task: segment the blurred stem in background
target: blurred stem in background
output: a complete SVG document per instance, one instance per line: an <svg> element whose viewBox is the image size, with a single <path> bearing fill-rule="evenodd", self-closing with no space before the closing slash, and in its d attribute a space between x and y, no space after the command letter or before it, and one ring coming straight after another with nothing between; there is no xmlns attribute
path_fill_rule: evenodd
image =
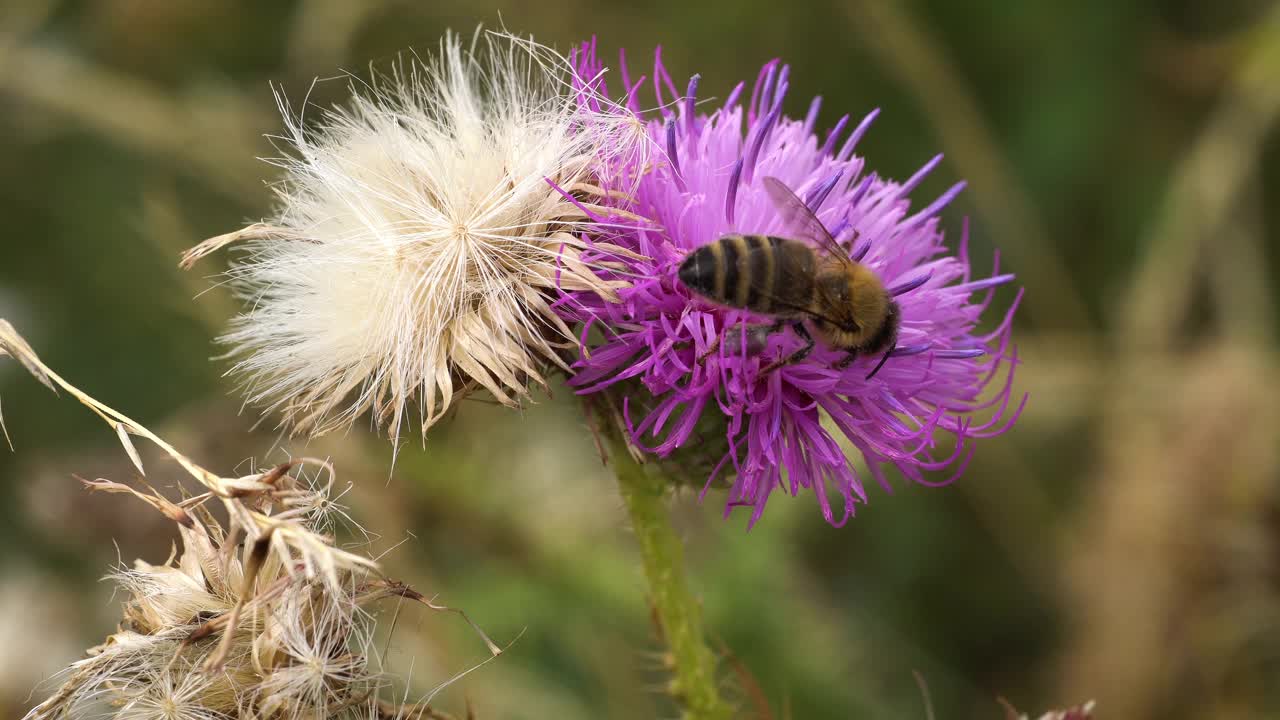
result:
<svg viewBox="0 0 1280 720"><path fill-rule="evenodd" d="M1042 326L1081 332L1089 330L1090 322L1080 290L1067 271L1068 264L1042 224L1033 203L1019 183L973 95L942 48L945 47L900 3L889 0L864 0L844 4L851 30L859 35L880 61L883 71L898 78L916 100L961 176L968 179L976 209L1026 287L1036 289L1037 296L1055 299L1053 303L1030 303L1026 310Z"/></svg>
<svg viewBox="0 0 1280 720"><path fill-rule="evenodd" d="M731 708L721 696L716 683L715 656L706 644L701 619L701 609L689 589L685 575L682 542L672 525L666 506L667 497L675 484L653 466L642 465L635 460L622 436L616 430L610 433L610 457L638 544L651 597L651 603L669 653L666 659L674 673L670 692L685 706L684 720L718 720L732 716Z"/></svg>
<svg viewBox="0 0 1280 720"><path fill-rule="evenodd" d="M1223 96L1194 145L1187 152L1169 186L1161 213L1149 232L1140 242L1140 259L1125 300L1119 337L1128 353L1166 349L1176 340L1192 302L1196 276L1203 265L1229 262L1235 255L1215 247L1213 252L1204 251L1210 243L1220 244L1220 237L1260 161L1265 143L1280 116L1280 3L1276 3L1254 30L1239 37L1239 60L1227 80ZM1262 293L1255 299L1229 310L1233 313L1266 311L1271 301ZM1260 286L1257 292L1265 293L1265 280L1254 277L1253 268L1245 276L1247 285ZM1256 342L1265 331L1260 327L1250 333Z"/></svg>
<svg viewBox="0 0 1280 720"><path fill-rule="evenodd" d="M1261 628L1275 627L1275 600L1256 586L1256 571L1247 564L1250 551L1271 562L1274 550L1265 533L1255 540L1245 528L1266 527L1268 507L1274 507L1276 429L1274 402L1256 389L1275 387L1274 356L1263 350L1271 339L1273 319L1269 287L1259 259L1265 255L1249 217L1261 212L1262 197L1251 195L1264 145L1280 118L1280 4L1275 4L1253 31L1239 37L1239 60L1231 70L1221 100L1181 162L1167 190L1162 209L1140 244L1140 260L1117 316L1116 353L1108 374L1113 379L1100 425L1101 477L1083 515L1090 519L1079 543L1068 548L1073 631L1061 671L1063 691L1087 687L1117 717L1160 717L1190 702L1205 703L1209 693L1186 681L1190 658L1215 657L1201 673L1208 688L1231 682L1238 698L1256 688L1274 687L1274 655L1257 657ZM1203 279L1208 279L1214 322L1202 341L1184 349L1188 323ZM1151 384L1154 360L1180 368L1173 384ZM1243 621L1245 602L1221 604L1232 593L1265 610L1261 620ZM1213 622L1236 629L1237 637L1201 630ZM1235 553L1222 551L1224 528L1229 528ZM1215 273L1230 272L1230 280L1213 283Z"/></svg>

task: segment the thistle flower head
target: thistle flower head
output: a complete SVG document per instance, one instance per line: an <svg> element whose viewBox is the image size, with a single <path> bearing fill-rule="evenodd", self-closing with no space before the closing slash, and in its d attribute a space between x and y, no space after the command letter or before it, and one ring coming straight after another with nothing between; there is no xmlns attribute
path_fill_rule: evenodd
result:
<svg viewBox="0 0 1280 720"><path fill-rule="evenodd" d="M602 341L589 344L586 331L573 382L581 394L607 391L622 395L623 424L633 443L663 458L704 439L695 431L709 414L721 419L727 450L704 484L729 486L727 509L750 505L754 524L774 491L813 490L827 522L842 525L867 498L867 477L891 492L885 468L891 465L916 483L944 485L960 475L972 455L975 440L1000 433L1012 425L1022 407L1009 408L1016 352L1009 343L1013 307L993 332L976 330L994 288L1012 280L1011 274L973 278L963 233L956 254L945 246L937 214L963 189L960 183L916 210L907 197L940 161L936 157L903 183L870 172L853 150L877 114L873 112L851 129L847 115L822 137L817 130L820 99L815 99L803 120L782 115L790 69L776 60L764 66L747 96L741 83L710 113L697 112L697 75L678 91L658 55L651 75L660 112L646 122L650 141L664 156L651 166L615 162L608 175L635 185L631 198L609 197L612 205L651 220L649 227L618 233L610 240L636 253L624 263L631 285L619 291L620 304L586 292L570 293L558 306L566 320L601 329ZM840 245L840 251L876 274L901 311L897 343L880 372L867 377L882 357L864 355L845 367L845 351L819 342L805 358L786 363L806 342L794 329L769 330L773 317L716 304L688 291L677 272L689 252L732 232L797 237L764 188L767 177L777 178L803 200ZM573 56L582 78L602 77L592 43ZM622 79L628 108L639 113L638 96L647 79L632 80L622 58ZM949 449L937 449L942 430L956 439ZM848 445L867 461L861 469L847 457ZM591 94L607 92L599 78L586 87ZM974 417L992 406L996 411L983 422ZM998 390L985 401L982 393L994 381Z"/></svg>
<svg viewBox="0 0 1280 720"><path fill-rule="evenodd" d="M593 167L603 159L623 152L628 135L613 115L586 122L571 92L572 67L549 49L504 35L479 34L468 48L455 36L446 37L436 58L405 63L354 97L348 107L324 112L312 128L285 109L292 155L278 162L287 175L277 188L279 210L273 219L206 242L189 252L184 264L234 240L249 240L248 253L230 270L231 282L247 306L223 340L231 345L249 402L280 410L293 431L317 434L346 425L365 411L397 436L411 400L417 399L423 430L440 418L459 395L481 386L506 405L526 397L528 381L541 382L544 365L559 362L554 346L573 337L550 307L552 288L586 289L609 297L614 290L577 259L582 245L575 230L585 223L594 190Z"/></svg>

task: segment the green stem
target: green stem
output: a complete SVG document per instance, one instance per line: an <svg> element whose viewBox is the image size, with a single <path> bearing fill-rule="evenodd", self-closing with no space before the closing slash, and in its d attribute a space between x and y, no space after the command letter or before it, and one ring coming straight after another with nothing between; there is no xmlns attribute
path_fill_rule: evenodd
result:
<svg viewBox="0 0 1280 720"><path fill-rule="evenodd" d="M731 708L720 695L715 676L715 656L704 640L699 606L689 590L685 576L682 543L671 523L665 504L666 497L673 484L650 466L641 465L633 459L624 441L611 433L611 460L638 542L656 616L669 649L674 674L671 691L684 705L684 720L721 720L731 716Z"/></svg>

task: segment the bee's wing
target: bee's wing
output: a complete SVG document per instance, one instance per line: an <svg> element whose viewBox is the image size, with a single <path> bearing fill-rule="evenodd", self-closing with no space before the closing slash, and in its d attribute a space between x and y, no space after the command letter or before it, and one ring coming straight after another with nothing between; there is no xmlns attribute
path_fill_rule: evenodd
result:
<svg viewBox="0 0 1280 720"><path fill-rule="evenodd" d="M827 322L834 326L842 327L848 323L834 318L829 315L818 311L812 307L799 305L795 304L775 295L765 293L761 293L772 301L774 308L782 308L796 312L809 317L819 319Z"/></svg>
<svg viewBox="0 0 1280 720"><path fill-rule="evenodd" d="M839 245L823 224L799 197L780 180L769 175L761 180L773 204L782 217L785 228L802 238L810 240L827 252L843 262L851 263L848 252Z"/></svg>

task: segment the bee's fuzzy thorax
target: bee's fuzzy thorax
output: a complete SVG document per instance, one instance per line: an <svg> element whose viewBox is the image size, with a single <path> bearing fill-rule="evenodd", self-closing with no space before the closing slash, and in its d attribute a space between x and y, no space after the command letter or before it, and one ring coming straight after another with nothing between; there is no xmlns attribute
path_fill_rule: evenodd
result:
<svg viewBox="0 0 1280 720"><path fill-rule="evenodd" d="M397 436L413 399L424 431L470 388L483 387L503 404L516 405L557 359L556 346L573 340L570 331L549 306L561 290L587 290L612 298L618 283L605 282L578 259L583 247L579 232L595 199L594 167L632 142L625 113L586 113L566 59L532 42L493 33L480 34L467 45L454 35L444 39L437 57L407 61L355 92L348 107L323 112L319 118L295 116L287 108L289 156L277 162L285 170L275 218L242 231L248 251L230 270L231 283L246 307L226 336L249 402L280 411L292 431L316 434L347 425L365 411ZM192 252L194 258L238 236L227 236Z"/></svg>

